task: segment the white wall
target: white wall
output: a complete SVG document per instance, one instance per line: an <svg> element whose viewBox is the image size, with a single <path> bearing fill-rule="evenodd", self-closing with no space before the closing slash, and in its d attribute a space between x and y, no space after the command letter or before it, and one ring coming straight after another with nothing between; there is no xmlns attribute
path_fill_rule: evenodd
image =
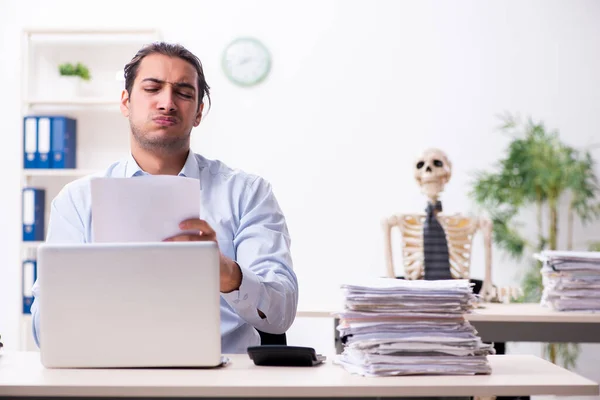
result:
<svg viewBox="0 0 600 400"><path fill-rule="evenodd" d="M507 139L493 129L499 124L495 115L504 111L517 112L544 120L548 126L559 129L567 141L580 147L595 141L600 130L600 2L596 1L295 1L187 1L154 2L105 0L95 3L76 1L0 1L0 71L3 81L0 105L3 122L5 155L0 159L2 194L0 201L0 330L9 347L15 338L20 296L18 285L19 177L21 142L19 104L19 62L19 33L23 27L159 27L166 40L182 42L202 59L213 94L213 109L194 134L194 150L270 179L287 216L292 236L295 267L301 283L301 306L333 301L338 284L347 278L381 275L385 272L380 219L397 212L420 212L426 203L412 178L413 159L422 148L434 145L446 150L454 164L453 177L442 198L447 212L471 210L467 194L473 170L489 167L500 155ZM273 53L273 70L265 84L247 90L230 85L220 69L220 56L226 44L240 34L259 37ZM299 321L289 334L294 341L323 348L329 346L329 337L330 322ZM516 284L518 267L496 252L493 279L500 285ZM480 245L474 249L473 276L482 277L482 251ZM583 366L587 352L582 359L582 373L600 381L600 371L593 371L591 361ZM599 224L578 232L578 238L600 237ZM301 326L311 330L311 336L299 331Z"/></svg>

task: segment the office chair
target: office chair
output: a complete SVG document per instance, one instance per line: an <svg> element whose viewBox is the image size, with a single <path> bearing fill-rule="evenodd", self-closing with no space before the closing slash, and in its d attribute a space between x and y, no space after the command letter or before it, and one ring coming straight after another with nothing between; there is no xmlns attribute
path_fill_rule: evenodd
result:
<svg viewBox="0 0 600 400"><path fill-rule="evenodd" d="M287 345L286 333L278 334L274 334L263 332L259 330L257 330L260 336L261 340L261 345Z"/></svg>

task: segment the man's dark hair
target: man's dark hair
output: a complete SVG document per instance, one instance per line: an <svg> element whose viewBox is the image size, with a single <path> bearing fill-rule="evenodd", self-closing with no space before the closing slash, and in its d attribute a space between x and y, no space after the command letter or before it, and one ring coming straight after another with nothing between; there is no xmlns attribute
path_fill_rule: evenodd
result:
<svg viewBox="0 0 600 400"><path fill-rule="evenodd" d="M131 93L134 81L137 76L138 69L142 59L151 54L160 54L171 57L176 57L186 61L196 69L198 77L198 109L203 102L205 95L207 98L210 106L211 101L210 96L210 88L205 79L202 64L198 57L181 45L162 42L156 42L145 46L137 52L130 62L124 67L125 83L125 88L131 96Z"/></svg>

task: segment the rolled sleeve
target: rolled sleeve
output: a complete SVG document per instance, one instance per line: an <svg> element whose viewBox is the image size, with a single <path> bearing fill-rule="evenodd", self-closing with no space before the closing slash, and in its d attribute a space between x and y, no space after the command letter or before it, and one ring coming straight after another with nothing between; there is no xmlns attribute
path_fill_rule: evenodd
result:
<svg viewBox="0 0 600 400"><path fill-rule="evenodd" d="M269 333L284 333L294 321L297 309L298 295L298 285L296 276L293 270L290 248L290 239L285 219L268 182L258 177L250 189L234 240L236 259L242 273L242 281L239 289L222 295L229 305L245 320L259 330ZM259 310L264 314L265 318L260 318Z"/></svg>

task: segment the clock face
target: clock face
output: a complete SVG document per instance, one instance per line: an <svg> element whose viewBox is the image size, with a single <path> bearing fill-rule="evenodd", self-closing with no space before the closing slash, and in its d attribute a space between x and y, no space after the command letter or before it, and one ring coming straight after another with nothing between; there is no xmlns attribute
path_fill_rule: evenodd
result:
<svg viewBox="0 0 600 400"><path fill-rule="evenodd" d="M230 43L226 48L223 54L222 65L224 71L226 75L232 82L241 86L250 86L255 85L264 80L270 71L271 63L270 53L264 45L256 39L250 38L239 38Z"/></svg>

